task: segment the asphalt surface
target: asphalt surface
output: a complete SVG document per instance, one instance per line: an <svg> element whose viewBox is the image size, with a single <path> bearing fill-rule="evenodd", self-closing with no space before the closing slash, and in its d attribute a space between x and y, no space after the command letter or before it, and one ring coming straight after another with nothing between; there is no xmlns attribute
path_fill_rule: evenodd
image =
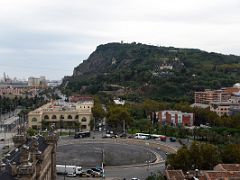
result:
<svg viewBox="0 0 240 180"><path fill-rule="evenodd" d="M113 144L109 143L95 143L90 143L74 144L69 147L68 145L65 145L58 147L57 154L57 164L64 165L66 161L66 165L74 164L85 168L90 167L101 166L102 161L107 166L116 166L129 165L142 164L147 162L151 162L155 161L156 157L155 157L154 153L147 148L142 146L134 145Z"/></svg>
<svg viewBox="0 0 240 180"><path fill-rule="evenodd" d="M126 180L130 179L134 177L138 177L140 179L145 179L149 176L160 172L162 173L164 171L165 167L164 162L154 163L152 163L152 164L148 162L140 165L118 166L105 166L105 179L123 179L125 178ZM61 137L59 141L59 146L58 148L61 152L61 149L64 145L64 152L66 153L59 156L59 154L57 155L61 160L61 157L66 156L67 151L68 153L68 148L72 150L72 149L76 149L75 148L75 145L81 143L82 139L73 139L73 137ZM157 142L159 143L170 146L177 149L182 146L177 142L171 142L168 140L165 142ZM162 157L162 160L166 159L166 152L165 152L158 148L150 148L151 151L153 151ZM100 143L103 141L102 136L103 135L99 133L95 133L94 138L95 142ZM135 152L133 149L129 148L125 148L124 151L128 151L127 156L122 159L126 158L126 159L130 156ZM125 146L123 145L112 145L119 151L123 148L119 146ZM79 177L65 177L66 180L80 179L79 178ZM62 180L64 180L64 176L58 174L57 179ZM140 144L137 149L139 149L143 148ZM94 179L92 178L80 178L83 179ZM152 140L145 140L146 142L150 141L154 141ZM147 155L146 153L142 155L146 157ZM104 138L104 141L109 140ZM68 158L69 161L71 161L71 158ZM102 179L100 178L93 178L96 179ZM93 139L92 137L89 139ZM111 139L111 143L113 142ZM123 157L123 154L122 156L119 157ZM95 165L98 166L98 164ZM111 145L110 148L111 150ZM80 150L75 150L78 151Z"/></svg>

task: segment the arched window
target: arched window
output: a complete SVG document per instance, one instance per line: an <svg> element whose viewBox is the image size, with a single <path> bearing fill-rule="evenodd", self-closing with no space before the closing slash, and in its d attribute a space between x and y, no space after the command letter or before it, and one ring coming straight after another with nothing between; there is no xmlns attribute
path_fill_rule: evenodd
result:
<svg viewBox="0 0 240 180"><path fill-rule="evenodd" d="M86 122L87 121L86 117L83 117L82 120L82 122Z"/></svg>
<svg viewBox="0 0 240 180"><path fill-rule="evenodd" d="M46 115L45 114L44 119L49 119L49 117L50 116Z"/></svg>
<svg viewBox="0 0 240 180"><path fill-rule="evenodd" d="M72 116L70 115L68 115L68 119L72 119Z"/></svg>
<svg viewBox="0 0 240 180"><path fill-rule="evenodd" d="M77 115L76 114L75 119L78 119L80 117Z"/></svg>
<svg viewBox="0 0 240 180"><path fill-rule="evenodd" d="M64 115L62 115L61 114L60 119L64 119Z"/></svg>
<svg viewBox="0 0 240 180"><path fill-rule="evenodd" d="M36 118L32 118L32 122L37 122L37 119Z"/></svg>
<svg viewBox="0 0 240 180"><path fill-rule="evenodd" d="M52 119L57 119L56 115L52 115Z"/></svg>

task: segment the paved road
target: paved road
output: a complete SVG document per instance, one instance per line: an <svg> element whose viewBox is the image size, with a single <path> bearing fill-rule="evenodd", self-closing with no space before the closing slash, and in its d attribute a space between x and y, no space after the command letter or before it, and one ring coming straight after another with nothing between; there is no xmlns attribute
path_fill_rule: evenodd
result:
<svg viewBox="0 0 240 180"><path fill-rule="evenodd" d="M140 167L122 168L110 168L106 167L105 170L105 179L113 179L121 179L121 180L125 178L127 180L131 180L131 178L136 177L140 178L141 180L145 179L149 176L160 171L163 172L165 167L164 166L163 164L157 164L159 165L155 165L148 167L149 166ZM72 180L79 179L79 177L74 177L76 178L70 177L65 177L66 180ZM64 177L60 175L58 175L57 178L57 180L64 180ZM99 178L80 178L83 179L101 179Z"/></svg>
<svg viewBox="0 0 240 180"><path fill-rule="evenodd" d="M133 178L133 177L137 177L141 179L144 179L150 175L160 172L163 172L165 168L164 163L165 162L161 162L161 163L146 165L136 167L134 166L123 167L121 166L116 167L112 166L110 167L106 166L105 169L106 178L104 179L121 179L126 178L127 180ZM61 137L58 143L60 146L65 144L77 144L84 140L78 139L73 139L73 137ZM166 141L168 142L157 142L159 143L170 146L177 149L182 146L178 143L176 142L172 142ZM114 142L113 141L112 139L103 139L101 138L101 134L97 133L93 135L95 139L98 142L109 140L110 142ZM157 148L152 148L155 152L161 155L163 160L167 158L165 152ZM79 177L74 177L76 178L70 177L65 177L66 180L71 179L79 179ZM64 177L59 175L58 174L57 179L62 180L64 179ZM146 144L148 142L154 142L151 140L146 140ZM90 137L89 141L93 139L91 138ZM88 139L84 139L85 142ZM92 179L90 178L84 178L87 179Z"/></svg>

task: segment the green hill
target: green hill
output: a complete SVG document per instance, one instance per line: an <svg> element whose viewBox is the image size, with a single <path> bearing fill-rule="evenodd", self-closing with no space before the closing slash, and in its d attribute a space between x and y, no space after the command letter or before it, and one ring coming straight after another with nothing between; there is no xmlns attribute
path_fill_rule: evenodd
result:
<svg viewBox="0 0 240 180"><path fill-rule="evenodd" d="M127 44L125 43L108 43L110 44L101 45L85 60L78 66L74 70L73 76L69 77L65 77L62 86L68 94L74 92L86 94L95 94L101 92L112 94L118 96L122 96L127 99L138 100L145 97L167 101L193 101L193 91L202 90L206 88L215 89L217 88L231 86L240 80L240 56L226 55L215 53L211 53L197 49L188 49L169 47L160 47L136 43Z"/></svg>

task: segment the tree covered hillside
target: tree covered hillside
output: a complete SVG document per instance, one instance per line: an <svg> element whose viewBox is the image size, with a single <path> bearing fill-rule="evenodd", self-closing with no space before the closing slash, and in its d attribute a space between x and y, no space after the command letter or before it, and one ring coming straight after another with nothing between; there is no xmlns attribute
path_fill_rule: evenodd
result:
<svg viewBox="0 0 240 180"><path fill-rule="evenodd" d="M147 97L149 98L167 101L187 101L191 102L193 99L193 92L207 88L214 89L231 86L240 80L240 56L226 55L206 52L198 49L186 49L170 47L161 47L148 45L137 43L111 43L98 46L96 50L74 70L73 76L69 77L65 77L62 86L67 93L75 93L95 94L101 92L109 93L115 95L121 96L127 99L136 100Z"/></svg>

